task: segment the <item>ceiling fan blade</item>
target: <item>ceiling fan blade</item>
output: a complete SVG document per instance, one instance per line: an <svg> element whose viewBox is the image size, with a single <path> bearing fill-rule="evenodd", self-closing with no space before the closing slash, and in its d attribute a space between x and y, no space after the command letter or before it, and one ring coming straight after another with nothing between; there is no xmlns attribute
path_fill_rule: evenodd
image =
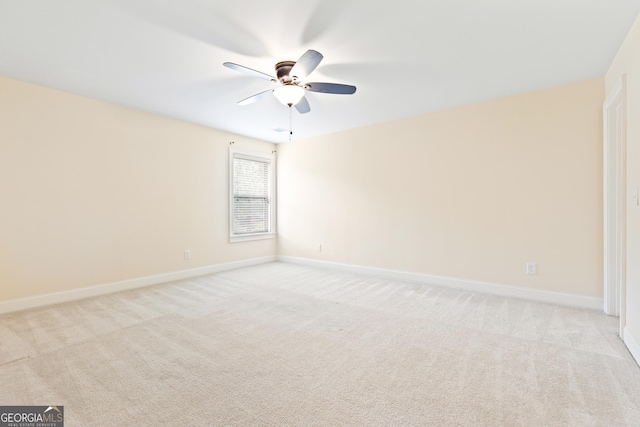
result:
<svg viewBox="0 0 640 427"><path fill-rule="evenodd" d="M300 101L296 104L295 105L296 110L301 114L304 114L310 112L310 106L308 100L303 96Z"/></svg>
<svg viewBox="0 0 640 427"><path fill-rule="evenodd" d="M313 92L317 92L333 94L352 94L356 92L356 87L351 85L338 84L332 83L320 83L317 82L313 83L308 83L304 85L305 89Z"/></svg>
<svg viewBox="0 0 640 427"><path fill-rule="evenodd" d="M242 100L238 102L238 105L242 105L242 106L251 104L260 100L266 97L274 91L270 89L251 96Z"/></svg>
<svg viewBox="0 0 640 427"><path fill-rule="evenodd" d="M248 75L270 81L277 82L277 79L274 77L256 70L237 64L230 62L226 62L222 64L229 68L243 73Z"/></svg>
<svg viewBox="0 0 640 427"><path fill-rule="evenodd" d="M315 70L323 58L322 54L314 50L307 50L300 58L291 69L288 76L296 77L300 80L302 80L308 76L311 72Z"/></svg>

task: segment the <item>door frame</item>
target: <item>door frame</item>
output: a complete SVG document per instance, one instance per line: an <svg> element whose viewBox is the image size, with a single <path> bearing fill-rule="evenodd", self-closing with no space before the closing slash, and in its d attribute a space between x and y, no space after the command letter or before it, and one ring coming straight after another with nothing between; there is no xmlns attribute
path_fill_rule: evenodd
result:
<svg viewBox="0 0 640 427"><path fill-rule="evenodd" d="M621 337L626 322L624 310L625 304L626 232L626 123L626 75L622 75L608 95L603 105L603 130L604 178L603 185L604 207L604 313L613 316L620 316L620 333Z"/></svg>

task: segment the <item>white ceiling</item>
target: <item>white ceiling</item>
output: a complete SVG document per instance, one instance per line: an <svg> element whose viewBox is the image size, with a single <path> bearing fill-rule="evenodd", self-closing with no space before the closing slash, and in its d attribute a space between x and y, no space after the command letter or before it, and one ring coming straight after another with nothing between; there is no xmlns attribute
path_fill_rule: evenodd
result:
<svg viewBox="0 0 640 427"><path fill-rule="evenodd" d="M358 89L354 96L307 93L312 111L304 116L293 111L294 140L505 96L603 76L640 9L640 0L272 0L268 1L250 0L0 0L0 75L268 141L279 142L288 140L288 133L273 130L289 128L289 110L271 97L247 106L235 105L239 100L275 86L270 82L243 75L221 65L228 60L271 74L276 61L295 60L309 48L324 53L324 60L307 80L354 84Z"/></svg>

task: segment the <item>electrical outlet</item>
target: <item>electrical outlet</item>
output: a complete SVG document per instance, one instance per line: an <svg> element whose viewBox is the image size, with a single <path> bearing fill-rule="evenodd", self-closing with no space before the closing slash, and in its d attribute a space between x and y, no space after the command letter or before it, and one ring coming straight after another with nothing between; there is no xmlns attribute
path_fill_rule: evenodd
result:
<svg viewBox="0 0 640 427"><path fill-rule="evenodd" d="M187 260L191 259L191 251L189 250L185 250L184 253L184 259Z"/></svg>
<svg viewBox="0 0 640 427"><path fill-rule="evenodd" d="M526 274L531 275L536 275L537 273L537 265L534 263L526 263Z"/></svg>

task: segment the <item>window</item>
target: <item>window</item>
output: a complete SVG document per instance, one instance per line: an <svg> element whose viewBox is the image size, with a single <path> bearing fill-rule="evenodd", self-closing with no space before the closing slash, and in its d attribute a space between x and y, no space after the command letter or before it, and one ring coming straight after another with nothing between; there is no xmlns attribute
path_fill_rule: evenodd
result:
<svg viewBox="0 0 640 427"><path fill-rule="evenodd" d="M275 237L275 200L274 193L275 159L273 155L265 154L230 148L230 242L269 238Z"/></svg>

